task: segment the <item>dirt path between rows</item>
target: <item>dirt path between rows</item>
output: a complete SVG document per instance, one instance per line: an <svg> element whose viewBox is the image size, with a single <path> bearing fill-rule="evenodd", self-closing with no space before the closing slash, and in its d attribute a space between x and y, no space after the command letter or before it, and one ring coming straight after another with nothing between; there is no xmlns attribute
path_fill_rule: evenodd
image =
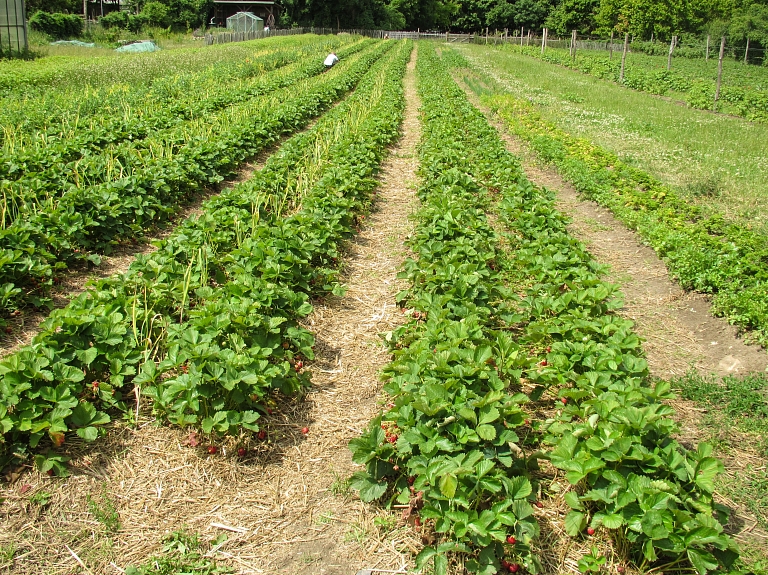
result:
<svg viewBox="0 0 768 575"><path fill-rule="evenodd" d="M406 254L403 242L412 227L408 216L416 207L417 145L420 135L413 55L405 76L406 110L402 136L383 167L377 201L364 229L347 248L343 281L348 288L345 296L315 303L315 310L305 323L316 334L316 359L308 365L314 382L303 399L276 400L272 413L260 421L269 434L263 442L250 435L218 445L218 453L208 455L206 443L191 447L189 432L155 425L143 419L138 429L122 424L112 425L105 440L89 445L70 444L72 477L52 480L31 469L0 488L0 550L13 549L14 560L0 557L0 573L20 574L121 573L129 565L137 566L161 551L161 540L169 533L184 528L208 542L223 534L228 537L207 554L243 574L298 575L353 575L359 570L375 568L397 571L407 565L422 545L412 529L393 520L390 514L363 503L349 490L348 476L361 468L353 464L347 444L359 435L379 409L380 371L390 357L378 334L394 329L403 319L395 305L395 294L404 287L396 275ZM88 498L107 514L111 500L122 527L111 534L89 505ZM236 457L237 447L248 447L247 455Z"/></svg>

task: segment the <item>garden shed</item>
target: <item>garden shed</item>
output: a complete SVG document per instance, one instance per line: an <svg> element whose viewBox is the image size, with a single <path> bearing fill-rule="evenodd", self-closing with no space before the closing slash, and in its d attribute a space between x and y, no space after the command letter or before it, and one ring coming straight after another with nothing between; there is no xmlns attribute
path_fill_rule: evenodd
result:
<svg viewBox="0 0 768 575"><path fill-rule="evenodd" d="M261 32L264 28L264 21L250 12L239 12L226 19L226 28L233 32L243 32L247 33L254 32Z"/></svg>
<svg viewBox="0 0 768 575"><path fill-rule="evenodd" d="M27 38L26 13L24 0L0 0L0 56L11 55L26 51L28 47Z"/></svg>

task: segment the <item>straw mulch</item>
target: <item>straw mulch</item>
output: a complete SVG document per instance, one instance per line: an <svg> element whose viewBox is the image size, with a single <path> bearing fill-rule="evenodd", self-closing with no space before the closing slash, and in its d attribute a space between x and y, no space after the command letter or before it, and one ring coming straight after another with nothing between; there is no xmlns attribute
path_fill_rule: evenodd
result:
<svg viewBox="0 0 768 575"><path fill-rule="evenodd" d="M378 411L379 371L390 358L378 335L394 328L402 321L395 304L395 294L403 287L395 276L405 255L403 241L410 230L409 215L415 207L416 145L420 135L412 60L406 78L408 104L402 137L385 164L375 207L359 237L348 246L343 282L349 287L345 296L318 302L305 324L317 334L316 360L306 367L313 373L313 385L302 399L273 398L272 415L263 418L269 437L262 442L250 435L217 442L218 453L208 454L208 441L184 431L155 425L144 411L139 428L114 423L107 437L89 446L68 440L72 477L54 480L26 468L9 475L0 496L0 573L28 574L121 573L128 565L138 565L159 552L164 535L185 528L209 541L224 533L229 537L207 553L239 573L302 574L350 574L364 568L402 570L421 547L420 535L391 515L363 503L349 490L347 478L359 468L351 463L348 441L358 436ZM119 517L120 529L111 533L97 515L108 516L111 504ZM244 457L236 456L239 446L249 449Z"/></svg>

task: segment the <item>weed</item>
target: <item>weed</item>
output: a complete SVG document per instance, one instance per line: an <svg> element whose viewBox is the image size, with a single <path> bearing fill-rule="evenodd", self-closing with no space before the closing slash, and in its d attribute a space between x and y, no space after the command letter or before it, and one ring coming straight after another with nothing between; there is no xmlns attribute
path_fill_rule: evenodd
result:
<svg viewBox="0 0 768 575"><path fill-rule="evenodd" d="M374 518L374 525L375 525L385 532L392 531L396 527L397 523L397 518L393 515L384 515L382 516L378 516Z"/></svg>
<svg viewBox="0 0 768 575"><path fill-rule="evenodd" d="M49 504L52 494L46 491L39 491L29 497L29 502L37 506L42 508Z"/></svg>
<svg viewBox="0 0 768 575"><path fill-rule="evenodd" d="M120 519L113 500L108 495L104 486L102 491L97 500L89 495L87 497L88 508L90 512L105 528L108 533L116 533L120 528Z"/></svg>
<svg viewBox="0 0 768 575"><path fill-rule="evenodd" d="M721 195L723 188L723 181L721 176L715 174L699 178L694 178L685 186L685 190L692 195L698 197L702 197L715 198Z"/></svg>
<svg viewBox="0 0 768 575"><path fill-rule="evenodd" d="M368 537L368 533L364 526L358 523L353 523L350 527L349 531L345 534L344 538L345 542L355 542L361 544Z"/></svg>
<svg viewBox="0 0 768 575"><path fill-rule="evenodd" d="M16 553L17 549L16 545L13 541L5 545L0 545L0 562L5 563L12 561Z"/></svg>
<svg viewBox="0 0 768 575"><path fill-rule="evenodd" d="M347 496L350 494L351 478L343 478L334 471L334 481L331 486L331 491L334 495L341 496Z"/></svg>
<svg viewBox="0 0 768 575"><path fill-rule="evenodd" d="M162 550L162 555L149 558L141 567L129 567L125 570L126 575L177 575L185 573L193 573L201 575L208 575L232 573L231 569L217 565L215 561L204 556L203 546L198 535L181 530L172 533L164 539Z"/></svg>

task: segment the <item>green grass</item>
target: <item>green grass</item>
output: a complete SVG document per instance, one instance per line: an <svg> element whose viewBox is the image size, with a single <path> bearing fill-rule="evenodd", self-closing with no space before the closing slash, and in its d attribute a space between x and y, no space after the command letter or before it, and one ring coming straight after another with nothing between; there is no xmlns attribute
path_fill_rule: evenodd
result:
<svg viewBox="0 0 768 575"><path fill-rule="evenodd" d="M729 376L719 381L713 377L705 377L692 372L684 377L673 381L672 386L677 389L681 397L712 408L715 418L719 420L715 426L721 429L726 426L747 434L753 435L764 457L768 457L768 374L750 374L743 377Z"/></svg>
<svg viewBox="0 0 768 575"><path fill-rule="evenodd" d="M727 455L735 463L727 465L726 473L720 475L716 481L716 489L719 494L735 502L753 517L760 529L768 532L768 472L766 468L768 457L768 374L750 374L742 377L730 376L719 380L713 377L704 377L695 373L690 373L684 377L673 381L672 386L681 397L695 402L709 409L696 426L707 436L702 439L715 443L719 452ZM755 573L766 572L768 568L768 551L761 545L747 542L742 545L742 562Z"/></svg>
<svg viewBox="0 0 768 575"><path fill-rule="evenodd" d="M688 108L675 102L625 88L612 83L515 53L478 45L461 45L460 50L471 62L492 75L509 93L532 101L546 119L567 132L586 138L615 153L625 162L650 173L672 187L688 200L723 214L728 219L768 229L768 157L765 153L765 143L768 139L768 125L751 123L741 119Z"/></svg>

